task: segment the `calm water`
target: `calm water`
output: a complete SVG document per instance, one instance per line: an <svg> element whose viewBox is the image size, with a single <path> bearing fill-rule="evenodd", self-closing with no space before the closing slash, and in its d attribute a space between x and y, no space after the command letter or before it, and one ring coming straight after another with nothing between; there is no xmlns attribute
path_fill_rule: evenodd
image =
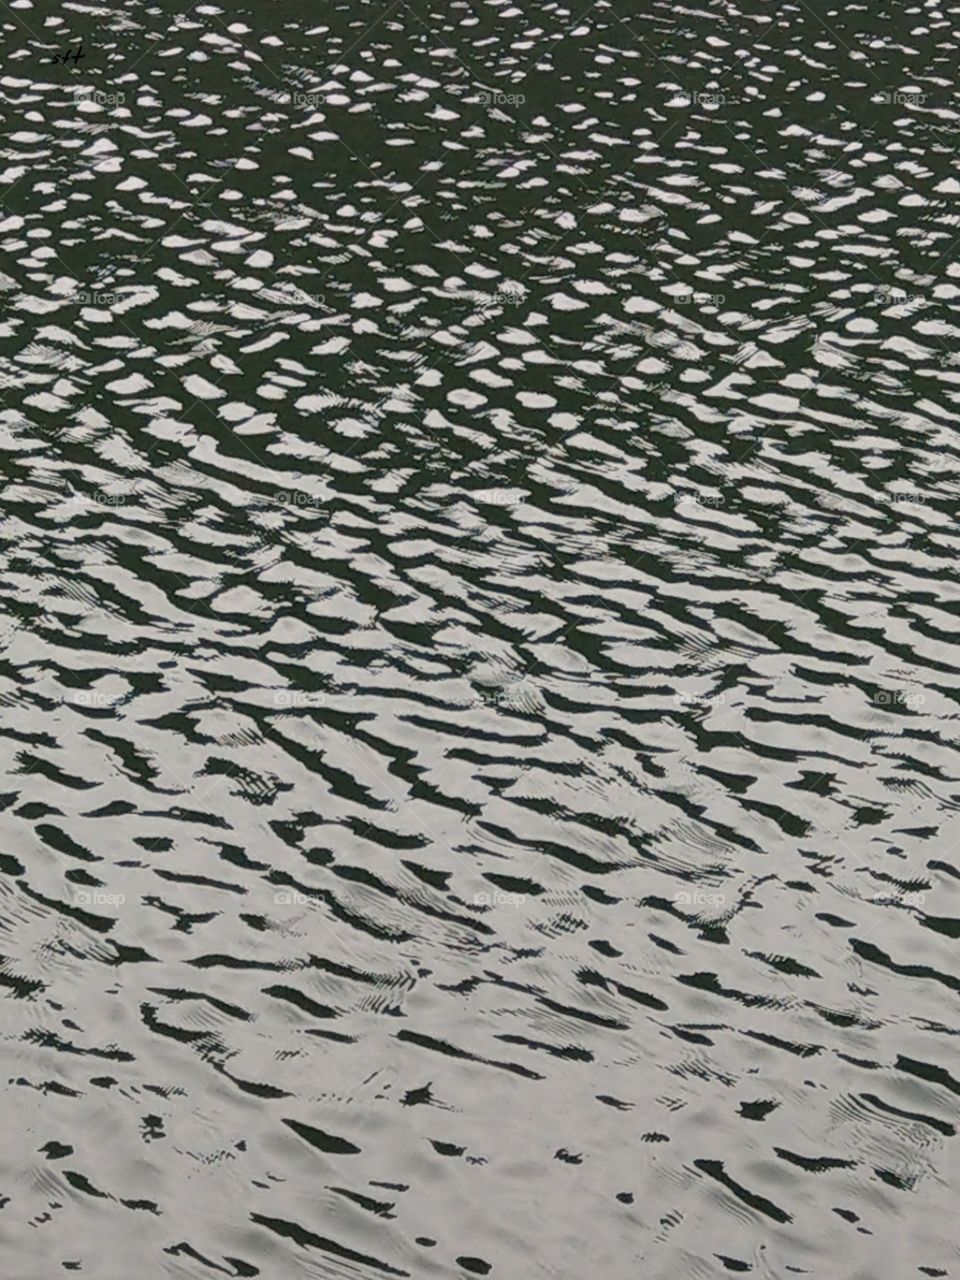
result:
<svg viewBox="0 0 960 1280"><path fill-rule="evenodd" d="M960 831L957 550L960 249L960 7L764 2L675 4L346 3L108 7L16 1L3 9L0 247L0 986L4 1105L0 1224L3 1280L247 1277L706 1280L728 1274L886 1280L960 1275L951 1170L960 1083L957 1038Z"/></svg>

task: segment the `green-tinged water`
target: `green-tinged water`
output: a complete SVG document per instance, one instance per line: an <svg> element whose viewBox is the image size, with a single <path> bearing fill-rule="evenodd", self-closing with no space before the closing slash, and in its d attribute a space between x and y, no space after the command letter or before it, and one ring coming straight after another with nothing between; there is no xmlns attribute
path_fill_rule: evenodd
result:
<svg viewBox="0 0 960 1280"><path fill-rule="evenodd" d="M951 1179L960 1077L957 1053L960 814L958 675L960 7L735 3L441 4L59 5L15 1L0 11L0 1070L5 1117L0 1186L0 1274L7 1280L162 1278L616 1280L959 1277Z"/></svg>

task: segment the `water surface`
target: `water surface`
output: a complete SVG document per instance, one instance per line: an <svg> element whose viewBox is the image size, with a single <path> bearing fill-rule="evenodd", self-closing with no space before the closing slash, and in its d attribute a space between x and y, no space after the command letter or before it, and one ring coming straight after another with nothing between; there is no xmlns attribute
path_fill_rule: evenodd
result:
<svg viewBox="0 0 960 1280"><path fill-rule="evenodd" d="M349 3L48 8L17 0L3 12L0 250L0 988L6 1115L0 1218L4 1277L350 1277L653 1278L957 1276L950 1161L957 1119L958 618L958 7L654 2L647 5Z"/></svg>

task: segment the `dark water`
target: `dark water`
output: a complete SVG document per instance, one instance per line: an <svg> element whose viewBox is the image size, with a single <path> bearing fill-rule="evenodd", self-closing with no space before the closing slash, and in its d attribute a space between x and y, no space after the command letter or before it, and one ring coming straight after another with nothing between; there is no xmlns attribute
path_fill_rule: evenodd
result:
<svg viewBox="0 0 960 1280"><path fill-rule="evenodd" d="M235 1276L669 1280L739 1274L894 1280L960 1274L951 1169L960 1083L957 1042L960 822L957 551L960 246L960 7L801 3L593 4L331 4L48 6L18 0L3 9L0 633L0 960L4 1101L0 1228L3 1279Z"/></svg>

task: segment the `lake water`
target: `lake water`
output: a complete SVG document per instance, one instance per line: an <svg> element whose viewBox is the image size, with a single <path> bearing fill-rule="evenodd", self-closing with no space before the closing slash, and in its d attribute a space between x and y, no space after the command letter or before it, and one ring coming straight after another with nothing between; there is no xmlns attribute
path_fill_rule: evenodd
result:
<svg viewBox="0 0 960 1280"><path fill-rule="evenodd" d="M957 1118L960 873L957 516L960 488L959 7L795 3L538 3L351 3L108 7L4 5L0 169L0 985L4 1104L0 1239L4 1280L248 1277L707 1280L729 1274L883 1280L960 1275L951 1168Z"/></svg>

